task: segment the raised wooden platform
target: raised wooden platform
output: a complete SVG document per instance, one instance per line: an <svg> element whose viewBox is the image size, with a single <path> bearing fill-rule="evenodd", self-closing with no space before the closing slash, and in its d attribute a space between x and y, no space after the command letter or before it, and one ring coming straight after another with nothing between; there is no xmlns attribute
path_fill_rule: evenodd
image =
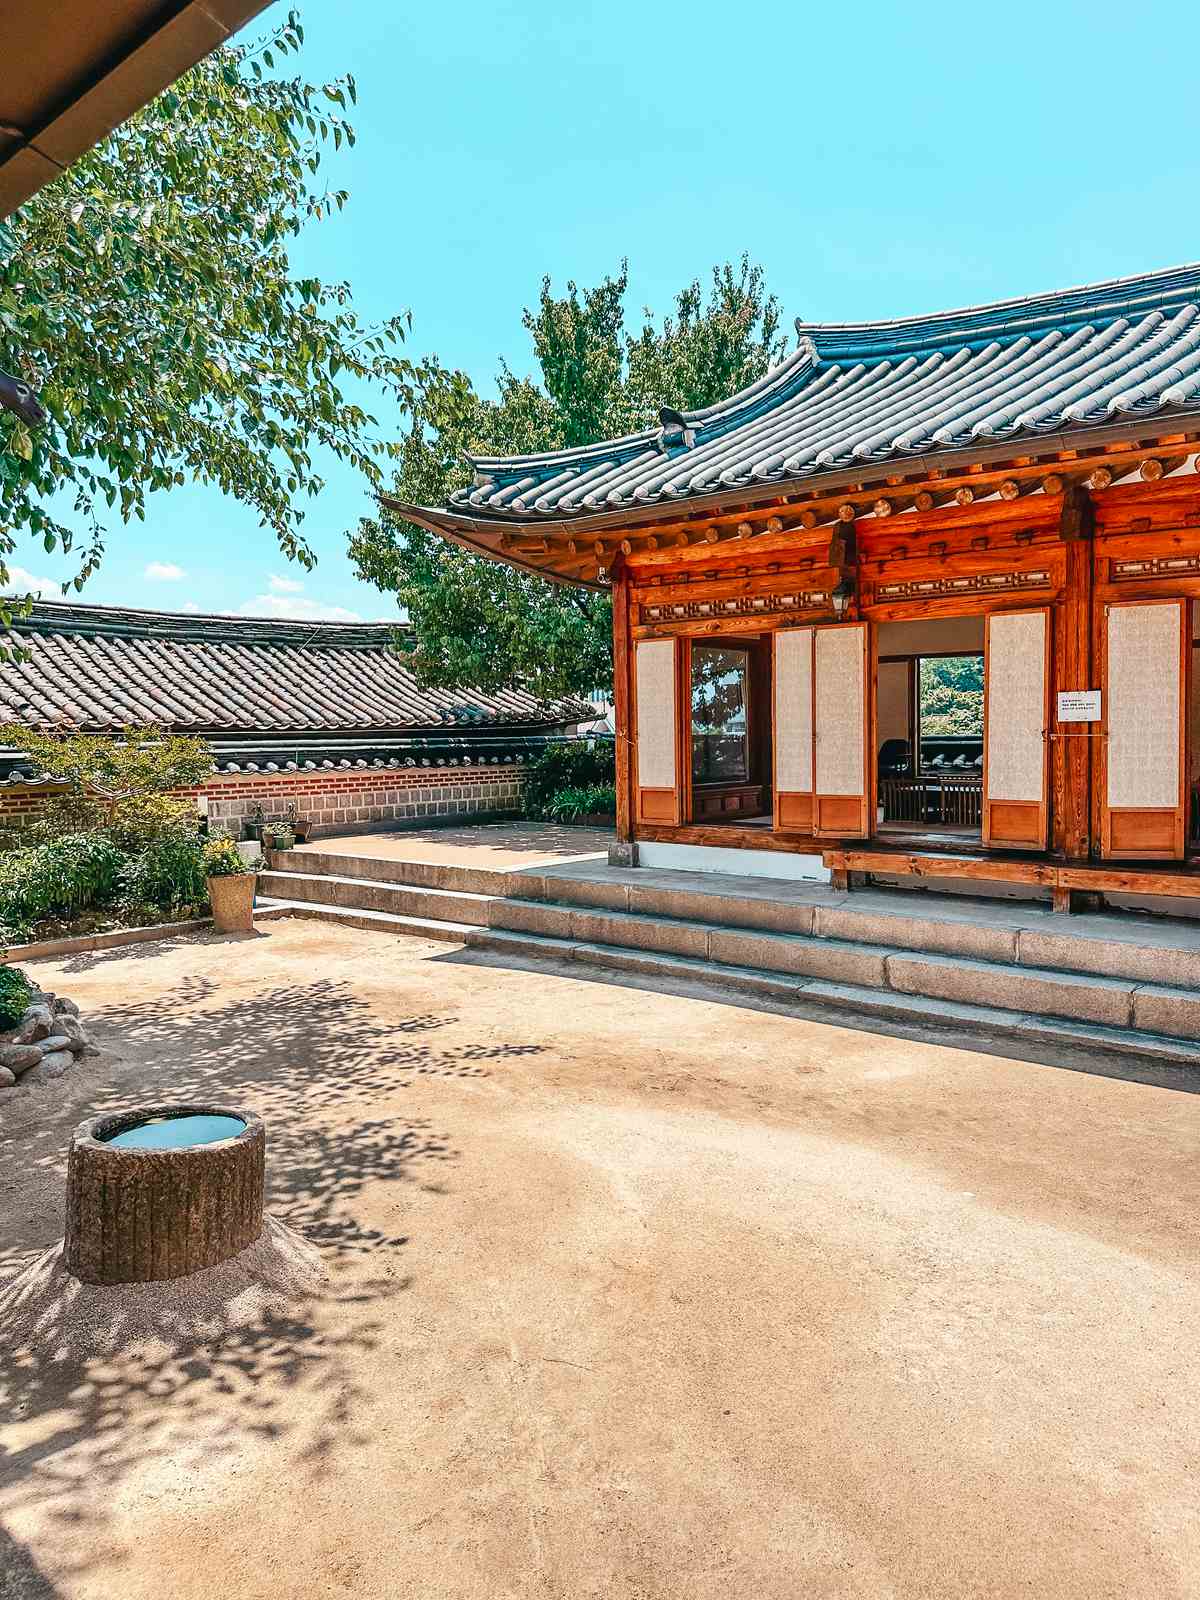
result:
<svg viewBox="0 0 1200 1600"><path fill-rule="evenodd" d="M895 849L869 844L821 850L823 863L832 872L834 887L850 888L849 873L856 872L901 875L921 879L948 879L1032 884L1051 889L1054 910L1070 911L1072 891L1200 899L1200 872L1188 865L1157 864L1151 868L1111 864L1065 864L1013 855L987 855Z"/></svg>

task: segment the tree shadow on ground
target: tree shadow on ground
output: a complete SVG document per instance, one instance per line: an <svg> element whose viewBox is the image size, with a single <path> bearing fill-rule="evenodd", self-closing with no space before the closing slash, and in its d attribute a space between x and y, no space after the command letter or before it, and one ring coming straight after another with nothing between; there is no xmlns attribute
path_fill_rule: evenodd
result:
<svg viewBox="0 0 1200 1600"><path fill-rule="evenodd" d="M26 1546L11 1536L0 1525L0 1600L63 1600L62 1592L44 1573Z"/></svg>
<svg viewBox="0 0 1200 1600"><path fill-rule="evenodd" d="M890 1037L1001 1058L1021 1061L1192 1094L1200 1094L1200 1078L1193 1065L1150 1060L1096 1046L1073 1045L1059 1040L996 1036L952 1026L941 1027L867 1015L805 999L799 977L794 1001L760 998L723 985L716 979L669 977L607 970L574 960L548 961L457 945L429 959L441 963L540 973L549 971L588 984L675 995L744 1010L814 1022L886 1038Z"/></svg>
<svg viewBox="0 0 1200 1600"><path fill-rule="evenodd" d="M0 1137L0 1167L16 1173L15 1191L32 1170L47 1184L60 1181L71 1131L82 1116L156 1100L226 1102L259 1113L267 1129L267 1210L315 1244L332 1275L321 1294L246 1322L235 1303L221 1309L216 1335L174 1348L155 1347L107 1359L49 1359L45 1350L6 1354L0 1369L0 1415L16 1423L11 1451L0 1454L0 1491L6 1510L36 1507L42 1527L76 1530L85 1518L97 1522L87 1547L102 1547L105 1495L158 1459L227 1464L252 1441L271 1441L277 1457L300 1480L328 1473L338 1451L364 1441L371 1427L373 1389L390 1381L390 1363L381 1352L381 1302L405 1292L404 1231L363 1225L355 1203L371 1188L376 1215L399 1210L405 1186L438 1194L460 1155L448 1134L425 1119L377 1114L385 1098L421 1076L484 1078L490 1061L538 1053L537 1045L438 1046L438 1034L457 1018L438 1014L383 1016L346 983L313 981L242 993L195 975L169 989L104 1008L89 1019L105 1055L68 1095L37 1094L22 1122ZM61 1236L61 1218L43 1205L33 1222L17 1208L0 1218L0 1282Z"/></svg>

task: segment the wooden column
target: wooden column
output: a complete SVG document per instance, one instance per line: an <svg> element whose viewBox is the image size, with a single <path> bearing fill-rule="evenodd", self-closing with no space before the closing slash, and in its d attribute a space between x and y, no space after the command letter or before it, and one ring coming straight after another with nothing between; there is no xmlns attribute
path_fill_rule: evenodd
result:
<svg viewBox="0 0 1200 1600"><path fill-rule="evenodd" d="M1051 743L1052 846L1055 854L1071 862L1087 862L1091 851L1091 801L1093 749L1096 727L1083 723L1058 727L1056 716L1057 694L1061 691L1094 689L1092 652L1093 510L1087 491L1079 485L1066 488L1059 528L1066 548L1065 580L1061 598L1055 609L1054 654L1050 719Z"/></svg>
<svg viewBox="0 0 1200 1600"><path fill-rule="evenodd" d="M633 837L631 685L632 655L630 632L631 587L625 562L617 560L612 575L613 638L613 693L615 738L616 837L620 842L630 842Z"/></svg>

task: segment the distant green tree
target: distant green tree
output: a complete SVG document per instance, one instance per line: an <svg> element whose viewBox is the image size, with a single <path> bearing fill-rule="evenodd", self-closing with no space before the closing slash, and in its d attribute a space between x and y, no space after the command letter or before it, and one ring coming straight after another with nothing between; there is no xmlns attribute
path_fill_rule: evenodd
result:
<svg viewBox="0 0 1200 1600"><path fill-rule="evenodd" d="M348 285L293 273L289 246L306 224L342 207L346 194L312 187L324 146L354 142L344 111L356 92L349 75L318 86L275 74L276 60L299 50L303 35L294 12L264 44L225 47L207 58L22 207L8 224L13 248L0 252L0 368L18 374L40 393L49 421L33 430L7 411L0 412L0 594L8 587L7 560L25 535L51 550L80 544L77 589L101 559L107 515L143 518L147 494L198 478L253 508L287 554L310 566L313 558L300 532L305 500L323 487L311 452L323 447L377 482L382 443L372 437L373 418L343 391L344 378L407 389L408 366L395 351L406 324L400 316L367 328L354 312ZM66 491L74 498L73 516L63 521L51 498Z"/></svg>
<svg viewBox="0 0 1200 1600"><path fill-rule="evenodd" d="M498 400L483 399L464 373L448 370L432 355L416 368L412 426L401 442L393 490L410 503L439 504L471 478L466 455L528 453L584 444L633 431L656 422L660 405L692 410L717 401L759 377L786 353L777 301L765 292L762 270L743 259L714 269L706 296L697 280L676 295L673 312L657 324L648 309L636 334L626 328L627 265L590 290L569 281L565 295L555 296L544 279L537 308L524 313L540 376L519 378L502 362L497 378ZM608 597L576 586L562 585L476 557L388 511L363 521L349 545L360 576L397 595L415 635L414 669L425 684L498 688L519 680L543 694L584 691L611 683L611 607Z"/></svg>
<svg viewBox="0 0 1200 1600"><path fill-rule="evenodd" d="M920 702L922 734L926 736L981 736L983 731L983 658L977 655L948 657L922 657L920 664Z"/></svg>

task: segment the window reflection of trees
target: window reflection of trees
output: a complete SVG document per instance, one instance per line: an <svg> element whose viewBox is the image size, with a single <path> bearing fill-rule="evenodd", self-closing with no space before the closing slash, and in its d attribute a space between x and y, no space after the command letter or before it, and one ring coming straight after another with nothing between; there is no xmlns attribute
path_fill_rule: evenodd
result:
<svg viewBox="0 0 1200 1600"><path fill-rule="evenodd" d="M748 654L747 650L711 646L694 646L692 653L692 780L698 783L747 782L749 778L747 705Z"/></svg>

